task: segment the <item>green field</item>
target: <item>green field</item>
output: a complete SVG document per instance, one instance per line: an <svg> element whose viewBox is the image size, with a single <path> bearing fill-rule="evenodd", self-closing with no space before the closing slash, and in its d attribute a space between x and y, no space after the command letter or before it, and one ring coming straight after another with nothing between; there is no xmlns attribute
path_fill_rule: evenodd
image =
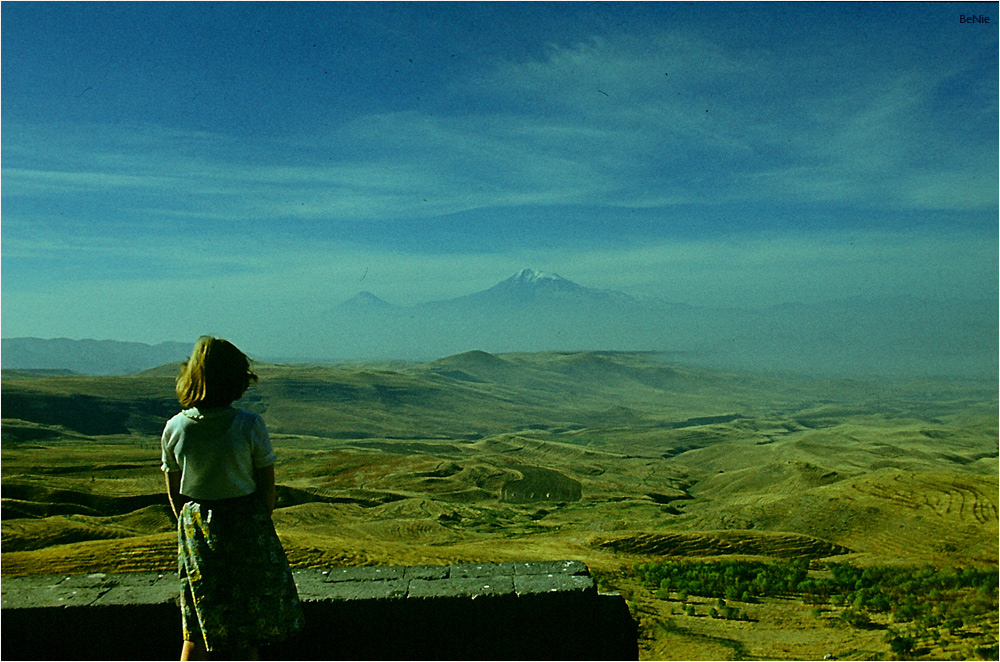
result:
<svg viewBox="0 0 1000 662"><path fill-rule="evenodd" d="M998 558L998 422L995 384L937 380L884 382L725 372L673 364L651 353L588 352L491 355L472 352L425 364L257 365L260 381L239 404L266 417L278 455L276 525L293 565L305 567L556 559L581 559L592 568L605 589L622 591L641 626L641 655L648 659L786 659L923 657L969 659L996 657L997 625L996 592L984 597L968 586L952 596L979 606L958 616L905 620L906 612L797 590L716 596L661 587L644 568L685 561L709 567L720 561L792 564L818 586L841 567L874 572L986 573L996 579ZM174 533L159 470L159 431L178 408L172 395L173 365L128 377L51 376L4 371L2 391L3 575L172 569L176 563ZM942 597L915 584L913 613L933 614Z"/></svg>

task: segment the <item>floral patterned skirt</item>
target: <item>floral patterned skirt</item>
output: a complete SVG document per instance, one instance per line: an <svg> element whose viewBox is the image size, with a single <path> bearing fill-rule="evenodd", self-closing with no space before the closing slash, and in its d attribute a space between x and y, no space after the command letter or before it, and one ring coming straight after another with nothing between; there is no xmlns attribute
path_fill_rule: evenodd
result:
<svg viewBox="0 0 1000 662"><path fill-rule="evenodd" d="M213 502L188 501L182 508L178 522L179 570L182 582L181 600L184 640L191 641L201 634L207 650L240 650L277 642L301 630L304 625L302 609L286 556L263 503L254 494L247 497Z"/></svg>

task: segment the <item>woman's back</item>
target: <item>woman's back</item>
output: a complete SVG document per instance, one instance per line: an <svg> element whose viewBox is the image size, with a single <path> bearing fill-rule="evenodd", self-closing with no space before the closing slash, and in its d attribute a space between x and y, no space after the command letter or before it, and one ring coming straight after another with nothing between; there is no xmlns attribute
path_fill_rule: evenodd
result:
<svg viewBox="0 0 1000 662"><path fill-rule="evenodd" d="M255 469L272 464L276 460L263 419L259 415L229 407L203 409L194 407L182 411L169 420L164 429L162 441L164 471L182 471L181 494L194 499L214 500L244 496L256 490Z"/></svg>

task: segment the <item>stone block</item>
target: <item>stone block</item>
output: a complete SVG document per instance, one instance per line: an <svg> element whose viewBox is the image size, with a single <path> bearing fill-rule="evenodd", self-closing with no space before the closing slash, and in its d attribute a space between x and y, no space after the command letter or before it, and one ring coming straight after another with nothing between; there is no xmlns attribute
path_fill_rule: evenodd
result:
<svg viewBox="0 0 1000 662"><path fill-rule="evenodd" d="M31 608L85 606L91 604L110 588L105 574L75 576L55 575L22 577L6 579L3 583L3 596L2 603L4 608L19 607Z"/></svg>
<svg viewBox="0 0 1000 662"><path fill-rule="evenodd" d="M39 600L41 593L47 590L52 590L48 587L29 587L20 583L15 587L9 587L10 580L4 580L4 585L2 595L2 609L29 608L40 606L59 606L52 604L45 604L45 602Z"/></svg>
<svg viewBox="0 0 1000 662"><path fill-rule="evenodd" d="M535 595L549 593L557 593L567 596L591 593L596 594L596 587L591 577L584 575L553 574L545 575L518 575L513 578L516 592L518 596Z"/></svg>
<svg viewBox="0 0 1000 662"><path fill-rule="evenodd" d="M478 597L510 595L514 592L513 578L509 576L489 576L487 577L454 577L444 580L429 580L415 579L409 582L408 598L469 598L474 599Z"/></svg>
<svg viewBox="0 0 1000 662"><path fill-rule="evenodd" d="M4 581L10 583L11 580L21 586L29 585L33 587L42 588L55 588L68 580L70 576L61 574L59 575L33 575L29 576L5 579Z"/></svg>
<svg viewBox="0 0 1000 662"><path fill-rule="evenodd" d="M323 599L329 594L330 588L330 584L328 581L328 572L311 569L299 569L293 571L293 578L295 582L300 600Z"/></svg>
<svg viewBox="0 0 1000 662"><path fill-rule="evenodd" d="M532 562L521 562L510 564L513 566L515 575L545 575L552 574L575 575L589 575L589 571L587 567L583 562L577 561L534 561Z"/></svg>
<svg viewBox="0 0 1000 662"><path fill-rule="evenodd" d="M398 567L348 567L346 568L336 568L330 569L327 578L327 582L394 580L403 578L404 568Z"/></svg>
<svg viewBox="0 0 1000 662"><path fill-rule="evenodd" d="M178 573L158 573L158 579L153 585L154 590L170 590L179 595L180 589L180 578Z"/></svg>
<svg viewBox="0 0 1000 662"><path fill-rule="evenodd" d="M91 605L109 589L104 587L80 588L56 587L41 590L34 592L29 597L29 606L36 607L74 607Z"/></svg>
<svg viewBox="0 0 1000 662"><path fill-rule="evenodd" d="M176 600L180 592L180 584L177 575L165 575L154 573L124 573L113 575L107 585L109 589L92 603L96 606L123 605L146 605L170 603Z"/></svg>
<svg viewBox="0 0 1000 662"><path fill-rule="evenodd" d="M513 574L512 568L508 568L506 572L502 565L504 564L488 563L476 564L454 565L450 566L450 571L449 576L454 579L468 578L487 577L501 575L505 574L509 575ZM505 564L509 566L513 564Z"/></svg>
<svg viewBox="0 0 1000 662"><path fill-rule="evenodd" d="M407 597L409 581L401 579L378 581L352 581L330 582L326 584L327 590L321 599L334 602L369 600L401 599Z"/></svg>
<svg viewBox="0 0 1000 662"><path fill-rule="evenodd" d="M67 576L63 581L59 583L60 588L97 588L109 583L108 575L104 573L91 573L93 574Z"/></svg>
<svg viewBox="0 0 1000 662"><path fill-rule="evenodd" d="M450 573L450 566L432 566L427 565L423 566L414 566L405 568L404 574L404 578L408 580L417 579L432 580L448 578Z"/></svg>

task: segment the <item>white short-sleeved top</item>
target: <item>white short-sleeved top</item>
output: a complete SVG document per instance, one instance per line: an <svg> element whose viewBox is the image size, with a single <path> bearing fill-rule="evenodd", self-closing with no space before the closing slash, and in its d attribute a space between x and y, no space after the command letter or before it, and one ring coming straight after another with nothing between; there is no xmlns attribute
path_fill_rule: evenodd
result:
<svg viewBox="0 0 1000 662"><path fill-rule="evenodd" d="M162 470L169 472L182 471L180 492L185 496L196 499L213 500L245 496L256 491L255 470L273 464L276 459L264 421L259 415L230 407L207 409L187 408L167 421L162 436Z"/></svg>

